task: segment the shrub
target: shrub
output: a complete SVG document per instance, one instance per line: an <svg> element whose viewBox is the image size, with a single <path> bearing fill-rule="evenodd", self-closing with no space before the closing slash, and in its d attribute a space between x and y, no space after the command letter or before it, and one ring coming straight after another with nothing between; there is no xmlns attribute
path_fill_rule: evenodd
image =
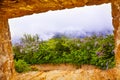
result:
<svg viewBox="0 0 120 80"><path fill-rule="evenodd" d="M65 63L79 65L88 64L95 65L102 69L106 69L111 68L115 65L114 54L114 40L113 35L99 36L94 35L90 37L86 37L81 39L80 38L72 39L64 37L57 38L53 38L47 41L39 41L39 40L38 36L33 36L33 37L29 35L26 35L22 38L21 43L23 44L18 45L14 45L13 49L15 54L16 55L14 57L16 61L20 59L26 62L26 63L23 64L29 63L27 64L45 64L49 63L58 64ZM18 66L21 67L19 64L22 62L19 62Z"/></svg>
<svg viewBox="0 0 120 80"><path fill-rule="evenodd" d="M24 61L25 60L20 60L16 61L15 59L15 67L16 71L20 73L23 72L30 71L32 69L28 66L31 66Z"/></svg>

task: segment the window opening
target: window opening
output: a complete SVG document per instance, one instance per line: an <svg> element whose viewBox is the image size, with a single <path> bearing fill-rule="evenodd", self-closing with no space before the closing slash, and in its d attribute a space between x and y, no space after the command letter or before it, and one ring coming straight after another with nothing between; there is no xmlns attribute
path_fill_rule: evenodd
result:
<svg viewBox="0 0 120 80"><path fill-rule="evenodd" d="M19 66L21 65L19 64L24 64L25 66L36 64L74 64L78 66L85 64L93 65L97 66L102 69L107 69L111 68L115 65L114 56L114 47L113 30L111 12L111 4L102 4L104 5L94 6L85 6L85 7L69 9L53 11L49 11L45 13L35 14L28 16L21 17L19 18L9 19L9 23L11 32L13 47L15 63L17 71L20 72L30 70L30 68L29 67L23 70L20 70Z"/></svg>

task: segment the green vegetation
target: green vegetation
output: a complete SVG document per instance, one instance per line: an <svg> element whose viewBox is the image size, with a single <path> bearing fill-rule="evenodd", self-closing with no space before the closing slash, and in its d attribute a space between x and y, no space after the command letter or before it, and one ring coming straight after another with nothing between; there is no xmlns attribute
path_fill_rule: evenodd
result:
<svg viewBox="0 0 120 80"><path fill-rule="evenodd" d="M21 41L20 44L16 44L13 46L14 54L15 54L14 58L16 62L16 69L18 72L22 72L23 71L18 69L22 69L18 67L22 65L24 64L22 63L23 64L19 64L21 60L26 62L25 65L28 64L46 64L50 63L55 64L59 64L64 63L77 65L88 64L97 66L102 69L107 69L111 68L115 65L114 54L114 40L113 35L106 35L105 37L101 36L98 36L94 35L90 37L86 37L81 39L71 39L63 36L58 38L53 38L47 41L40 41L38 35L30 36L32 35L24 35L24 37L19 41Z"/></svg>
<svg viewBox="0 0 120 80"><path fill-rule="evenodd" d="M16 61L15 62L15 67L16 71L20 73L23 72L30 71L32 69L28 66L30 65L28 64L23 60L18 59L20 60Z"/></svg>

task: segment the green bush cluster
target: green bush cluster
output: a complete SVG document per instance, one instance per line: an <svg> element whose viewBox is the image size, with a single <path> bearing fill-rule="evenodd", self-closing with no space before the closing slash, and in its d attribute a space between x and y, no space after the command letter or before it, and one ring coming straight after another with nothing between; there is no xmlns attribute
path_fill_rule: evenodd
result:
<svg viewBox="0 0 120 80"><path fill-rule="evenodd" d="M23 72L30 71L31 69L29 64L27 64L24 60L20 60L20 58L17 62L15 59L15 67L16 71L20 73Z"/></svg>
<svg viewBox="0 0 120 80"><path fill-rule="evenodd" d="M29 35L25 35L22 39L20 44L17 44L13 46L14 54L15 54L14 58L17 62L20 59L25 61L28 64L48 64L46 63L59 64L63 63L79 65L86 64L88 64L97 66L102 69L107 69L111 68L115 65L114 56L114 40L113 35L99 36L94 35L90 37L80 38L82 39L78 38L74 39L68 38L64 36L57 38L53 38L47 41L40 41L38 35L33 36Z"/></svg>

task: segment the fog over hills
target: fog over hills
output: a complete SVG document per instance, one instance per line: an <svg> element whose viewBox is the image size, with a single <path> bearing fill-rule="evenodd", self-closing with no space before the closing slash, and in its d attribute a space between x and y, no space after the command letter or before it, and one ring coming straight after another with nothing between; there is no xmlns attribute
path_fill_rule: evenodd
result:
<svg viewBox="0 0 120 80"><path fill-rule="evenodd" d="M85 31L87 32L81 31L70 31L62 32L58 32L54 33L54 36L52 37L58 37L58 38L62 36L65 36L69 38L80 38L89 37L93 35L102 36L109 35L107 34L112 34L112 30L104 30L102 31L93 31L89 32Z"/></svg>
<svg viewBox="0 0 120 80"><path fill-rule="evenodd" d="M113 34L113 31L112 30L108 30L94 31L87 31L81 30L83 31L77 30L68 30L64 31L61 32L59 31L53 32L45 32L41 34L38 34L41 41L42 40L48 40L52 38L59 38L63 36L65 36L69 38L80 38L89 37L93 35L102 36L100 35L104 36L109 34ZM21 37L13 37L12 40L13 45L14 44L19 42Z"/></svg>

